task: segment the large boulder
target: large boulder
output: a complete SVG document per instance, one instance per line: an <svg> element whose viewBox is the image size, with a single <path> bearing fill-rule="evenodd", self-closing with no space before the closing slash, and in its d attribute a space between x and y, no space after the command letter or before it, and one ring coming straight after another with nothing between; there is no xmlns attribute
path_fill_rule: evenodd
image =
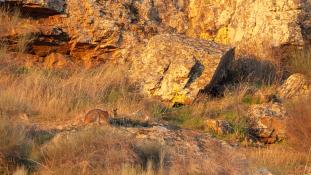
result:
<svg viewBox="0 0 311 175"><path fill-rule="evenodd" d="M307 96L307 95L311 95L311 86L310 84L304 75L298 73L291 75L283 84L283 85L279 87L278 92L278 96L282 99L295 99Z"/></svg>
<svg viewBox="0 0 311 175"><path fill-rule="evenodd" d="M311 12L310 1L284 0L279 0L275 1L271 0L227 0L217 1L195 0L190 0L189 9L189 19L191 24L187 34L190 36L214 40L221 43L230 44L237 47L237 54L241 52L251 54L255 54L264 57L271 53L271 49L275 48L279 48L283 46L292 46L303 45L306 41L310 41L311 37L310 28L311 28L310 17Z"/></svg>
<svg viewBox="0 0 311 175"><path fill-rule="evenodd" d="M150 39L147 45L140 56L132 59L131 77L141 83L144 93L153 96L157 96L166 101L185 104L190 103L194 100L200 91L209 91L216 87L219 83L227 75L227 69L234 57L234 49L205 40L195 39L180 35L174 35L164 34L162 35L158 35Z"/></svg>
<svg viewBox="0 0 311 175"><path fill-rule="evenodd" d="M252 105L249 110L248 114L252 122L251 121L252 124L250 130L249 128L251 136L252 135L261 142L269 144L284 140L286 137L286 120L288 116L285 108L282 104L276 103L268 103L264 104Z"/></svg>

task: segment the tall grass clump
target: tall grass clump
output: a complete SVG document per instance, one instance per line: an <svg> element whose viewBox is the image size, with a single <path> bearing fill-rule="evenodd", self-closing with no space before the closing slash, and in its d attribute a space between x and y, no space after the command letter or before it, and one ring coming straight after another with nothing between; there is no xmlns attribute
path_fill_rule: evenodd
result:
<svg viewBox="0 0 311 175"><path fill-rule="evenodd" d="M132 84L128 82L127 75L127 67L114 67L114 65L105 65L91 70L81 70L75 69L69 70L25 68L27 71L15 71L21 68L4 69L0 71L1 76L0 95L0 111L5 115L15 116L21 113L25 113L36 118L47 121L56 119L59 120L69 119L92 108L102 108L107 109L118 108L119 113L132 113L144 107L144 101L141 96L137 93L137 88Z"/></svg>
<svg viewBox="0 0 311 175"><path fill-rule="evenodd" d="M271 145L271 146L260 148L249 148L244 150L245 153L249 160L251 169L253 170L252 174L256 172L260 168L266 168L274 174L278 175L293 174L307 174L310 172L309 165L310 167L311 154L298 151L286 145Z"/></svg>
<svg viewBox="0 0 311 175"><path fill-rule="evenodd" d="M296 148L305 152L309 152L311 149L311 107L310 109L311 103L311 96L308 96L303 98L299 100L295 100L294 102L289 102L288 107L289 119L288 117L287 124L287 129L288 137L290 144L294 145L295 147Z"/></svg>
<svg viewBox="0 0 311 175"><path fill-rule="evenodd" d="M27 158L31 151L32 146L32 142L27 138L26 131L25 127L21 125L13 123L7 120L1 119L0 120L0 174L6 174L10 172L18 166L23 164Z"/></svg>
<svg viewBox="0 0 311 175"><path fill-rule="evenodd" d="M11 9L7 7L3 6L5 7L0 7L0 32L3 33L10 32L14 32L15 29L16 31L16 27L20 25L21 18L21 14L19 10L17 9Z"/></svg>

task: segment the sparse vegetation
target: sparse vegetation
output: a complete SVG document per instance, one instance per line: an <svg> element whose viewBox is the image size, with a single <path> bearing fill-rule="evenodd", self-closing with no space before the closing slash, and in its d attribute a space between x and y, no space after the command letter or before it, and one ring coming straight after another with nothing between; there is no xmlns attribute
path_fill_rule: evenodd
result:
<svg viewBox="0 0 311 175"><path fill-rule="evenodd" d="M228 155L219 149L220 145L212 145L214 152L207 156L216 157L214 162L199 160L185 150L181 153L179 148L173 149L167 147L159 141L149 142L139 142L137 138L121 129L112 128L104 126L86 125L67 130L61 127L54 127L83 116L89 109L100 108L110 112L116 107L121 119L128 118L155 121L173 128L182 128L186 131L191 130L207 133L214 137L240 146L239 150L247 156L251 167L254 172L260 167L266 168L276 175L291 174L305 174L311 172L311 101L310 97L284 103L288 111L287 127L288 139L276 145L257 147L247 147L258 143L250 143L248 109L253 105L273 102L264 95L274 95L279 84L279 79L283 73L302 73L311 81L311 49L294 50L281 62L282 55L275 59L273 63L266 60L259 60L248 57L235 60L229 71L228 84L220 89L216 96L212 97L202 94L193 104L170 107L159 101L151 99L141 94L138 86L130 81L128 75L129 65L110 63L102 56L105 63L86 69L79 67L81 59L77 61L78 65L71 65L65 68L43 68L39 66L30 66L22 61L29 61L24 56L35 52L31 46L38 31L35 25L29 25L28 21L38 19L25 19L19 10L14 10L4 7L0 7L0 174L14 174L18 175L35 174L60 175L81 174L114 174L127 175L142 174L147 175L170 174L229 174L232 167L234 155ZM206 119L226 120L234 132L220 134L214 130L206 130ZM63 44L64 40L75 38L57 36L58 31L62 35L67 35L57 28L53 29L54 34L44 39L56 41L44 44L56 46L51 53L57 50L59 46L69 47L72 43ZM111 40L112 44L102 48L107 55L112 53L116 48ZM262 50L269 50L263 41L262 45L247 51L255 53L260 46ZM42 64L47 53L42 54L35 64ZM67 57L72 50L66 48L61 52ZM79 49L95 47L81 44ZM26 116L25 122L19 122L22 116ZM63 20L56 17L51 20ZM147 31L155 29L146 27ZM144 127L137 122L138 127ZM133 11L138 12L133 6ZM92 24L94 19L89 19ZM271 54L267 52L262 55Z"/></svg>
<svg viewBox="0 0 311 175"><path fill-rule="evenodd" d="M2 83L0 97L0 109L3 115L8 115L13 116L22 113L26 113L35 119L52 120L56 118L59 120L67 119L87 110L96 107L102 107L110 109L116 107L120 109L120 112L126 112L131 113L140 109L144 102L142 101L140 96L136 94L134 86L129 84L123 75L126 75L125 68L116 68L112 66L105 66L92 70L72 71L60 70L42 70L27 68L27 71L20 71L21 68L6 71L1 69ZM110 76L110 72L115 76Z"/></svg>
<svg viewBox="0 0 311 175"><path fill-rule="evenodd" d="M263 148L250 148L243 150L248 157L250 161L252 167L254 171L253 174L259 167L266 168L272 172L272 173L277 175L294 174L294 175L305 174L311 170L309 170L310 166L311 154L298 151L294 149L287 145L273 145Z"/></svg>

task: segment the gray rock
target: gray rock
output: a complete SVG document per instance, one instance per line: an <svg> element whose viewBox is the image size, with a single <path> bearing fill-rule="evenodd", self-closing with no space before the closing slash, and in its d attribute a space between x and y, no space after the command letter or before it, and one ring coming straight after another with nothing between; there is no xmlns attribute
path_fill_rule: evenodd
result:
<svg viewBox="0 0 311 175"><path fill-rule="evenodd" d="M297 73L292 75L283 83L283 84L278 90L278 96L282 99L292 99L302 97L310 94L311 96L311 88L310 83L309 83L304 75Z"/></svg>
<svg viewBox="0 0 311 175"><path fill-rule="evenodd" d="M281 140L285 139L286 135L286 123L287 113L285 108L282 104L276 103L268 103L266 104L252 105L249 110L248 114L252 121L252 125L250 129L251 134L255 136L260 141L266 143L274 143Z"/></svg>
<svg viewBox="0 0 311 175"><path fill-rule="evenodd" d="M174 103L180 103L184 104L191 103L196 97L201 90L208 92L212 89L217 86L220 81L227 75L227 69L234 56L234 49L223 45L220 45L210 41L195 39L180 35L173 35L163 34L151 38L146 47L138 58L132 58L131 77L141 83L144 93L153 96L159 96L162 100Z"/></svg>

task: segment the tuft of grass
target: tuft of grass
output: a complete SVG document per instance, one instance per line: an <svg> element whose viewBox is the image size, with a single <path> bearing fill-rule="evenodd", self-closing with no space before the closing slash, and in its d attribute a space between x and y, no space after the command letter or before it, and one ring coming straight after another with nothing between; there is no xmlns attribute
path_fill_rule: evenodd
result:
<svg viewBox="0 0 311 175"><path fill-rule="evenodd" d="M164 119L168 121L173 125L176 125L180 127L191 129L198 129L202 130L204 127L204 120L202 116L199 116L195 115L194 109L193 106L183 106L175 108L168 110L164 116Z"/></svg>
<svg viewBox="0 0 311 175"><path fill-rule="evenodd" d="M14 31L18 25L20 25L21 18L21 14L19 10L17 9L11 9L7 7L2 7L4 6L0 7L0 32L3 33L10 32L14 32Z"/></svg>
<svg viewBox="0 0 311 175"><path fill-rule="evenodd" d="M289 117L286 122L287 126L286 125L287 130L289 143L295 147L297 149L302 151L307 152L311 149L311 107L310 109L311 103L311 96L309 96L288 103L288 108L287 106Z"/></svg>
<svg viewBox="0 0 311 175"><path fill-rule="evenodd" d="M311 154L298 151L292 148L287 145L273 145L263 148L247 148L243 151L247 156L250 162L251 167L255 173L257 167L266 168L274 174L278 175L291 174L306 174L310 173L310 166Z"/></svg>
<svg viewBox="0 0 311 175"><path fill-rule="evenodd" d="M255 97L252 95L247 95L243 97L242 102L243 103L248 105L259 104L261 103L261 99L260 98L255 96Z"/></svg>
<svg viewBox="0 0 311 175"><path fill-rule="evenodd" d="M90 70L53 70L31 69L22 67L18 67L10 70L4 69L0 70L1 79L0 90L0 109L3 115L10 116L18 115L20 113L26 113L37 119L47 121L58 119L63 120L73 117L92 108L105 108L107 109L118 108L121 113L132 113L144 107L144 102L134 86L128 82L127 77L126 67L115 67L112 65L106 65Z"/></svg>
<svg viewBox="0 0 311 175"><path fill-rule="evenodd" d="M23 167L17 167L17 168L13 174L14 175L28 175L29 174L27 169L26 168L22 166Z"/></svg>
<svg viewBox="0 0 311 175"><path fill-rule="evenodd" d="M28 49L28 45L29 47L30 43L32 43L34 38L32 34L26 33L27 34L23 34L19 36L18 37L16 43L16 48L15 46L16 52L21 53L23 53L27 51Z"/></svg>

